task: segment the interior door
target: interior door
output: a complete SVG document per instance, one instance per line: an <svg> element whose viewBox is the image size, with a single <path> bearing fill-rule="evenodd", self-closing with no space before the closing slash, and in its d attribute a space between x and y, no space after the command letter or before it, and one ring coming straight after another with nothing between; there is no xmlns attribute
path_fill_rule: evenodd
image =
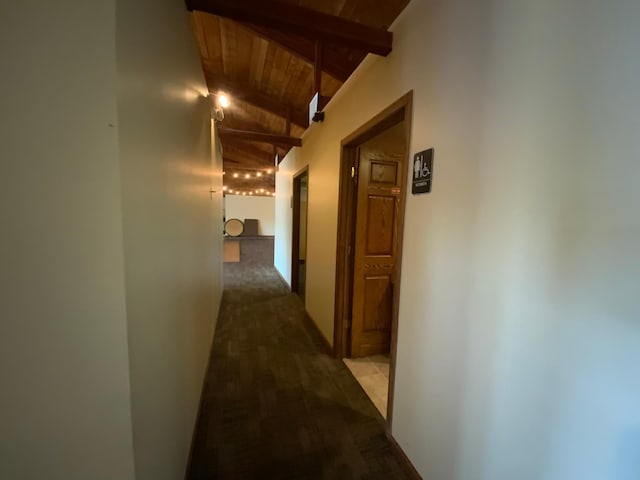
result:
<svg viewBox="0 0 640 480"><path fill-rule="evenodd" d="M298 251L298 258L297 265L298 273L297 292L304 302L306 294L306 258L307 236L308 195L308 176L306 173L300 177L299 188L299 214Z"/></svg>
<svg viewBox="0 0 640 480"><path fill-rule="evenodd" d="M304 302L306 294L306 257L307 235L308 201L308 173L305 169L294 177L293 182L292 213L292 251L291 274L291 287L293 292L298 294Z"/></svg>
<svg viewBox="0 0 640 480"><path fill-rule="evenodd" d="M358 152L356 226L353 261L353 290L350 353L352 357L389 353L390 347L393 308L393 292L398 254L398 224L405 180L402 174L405 154L402 134L398 137L394 128L385 134L361 146Z"/></svg>

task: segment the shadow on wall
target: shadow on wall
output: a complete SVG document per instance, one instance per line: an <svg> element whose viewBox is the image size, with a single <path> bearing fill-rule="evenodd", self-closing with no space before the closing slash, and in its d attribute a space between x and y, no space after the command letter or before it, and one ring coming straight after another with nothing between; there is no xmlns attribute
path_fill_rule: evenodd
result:
<svg viewBox="0 0 640 480"><path fill-rule="evenodd" d="M640 424L639 426L623 435L620 440L619 446L615 454L614 464L618 466L617 471L613 472L612 478L623 480L638 480L640 477Z"/></svg>

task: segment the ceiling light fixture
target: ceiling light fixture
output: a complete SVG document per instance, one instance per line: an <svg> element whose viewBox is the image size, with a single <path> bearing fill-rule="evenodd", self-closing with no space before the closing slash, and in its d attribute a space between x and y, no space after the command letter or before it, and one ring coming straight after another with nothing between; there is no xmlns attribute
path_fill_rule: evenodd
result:
<svg viewBox="0 0 640 480"><path fill-rule="evenodd" d="M224 119L224 108L229 105L227 97L226 102L220 100L226 96L214 93L209 93L209 100L211 112L211 116L214 122L222 122Z"/></svg>
<svg viewBox="0 0 640 480"><path fill-rule="evenodd" d="M217 93L218 103L222 108L226 108L230 106L230 102L229 97L225 94L221 92Z"/></svg>

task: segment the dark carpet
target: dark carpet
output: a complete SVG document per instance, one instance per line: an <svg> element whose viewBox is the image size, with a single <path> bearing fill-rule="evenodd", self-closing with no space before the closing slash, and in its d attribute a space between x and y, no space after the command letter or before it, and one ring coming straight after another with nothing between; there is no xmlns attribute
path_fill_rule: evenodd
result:
<svg viewBox="0 0 640 480"><path fill-rule="evenodd" d="M344 364L330 356L319 333L310 326L300 299L289 291L273 267L273 238L241 239L241 262L224 265L225 287L196 434L188 480L317 479L349 479L385 480L405 478L385 436L383 419Z"/></svg>

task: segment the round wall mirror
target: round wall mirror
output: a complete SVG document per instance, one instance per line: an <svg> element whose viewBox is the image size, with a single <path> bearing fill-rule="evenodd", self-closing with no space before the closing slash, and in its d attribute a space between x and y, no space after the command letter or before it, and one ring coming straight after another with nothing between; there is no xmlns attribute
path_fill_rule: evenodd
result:
<svg viewBox="0 0 640 480"><path fill-rule="evenodd" d="M236 218L226 220L225 225L225 233L230 236L235 237L242 235L244 229L244 225L242 221Z"/></svg>

